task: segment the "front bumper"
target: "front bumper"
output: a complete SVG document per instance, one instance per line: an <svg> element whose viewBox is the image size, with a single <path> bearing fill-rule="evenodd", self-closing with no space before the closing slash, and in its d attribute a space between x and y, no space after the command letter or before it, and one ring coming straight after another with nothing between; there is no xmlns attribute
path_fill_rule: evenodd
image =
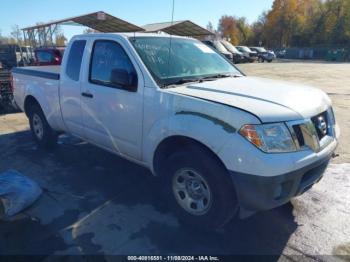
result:
<svg viewBox="0 0 350 262"><path fill-rule="evenodd" d="M240 206L240 217L245 218L250 216L259 211L269 210L282 205L290 201L291 198L298 196L310 189L313 185L321 180L332 156L334 151L333 151L321 159L297 170L280 175L267 177L234 172L235 171L230 171L235 187Z"/></svg>
<svg viewBox="0 0 350 262"><path fill-rule="evenodd" d="M272 60L271 61L276 58L274 55L267 53L269 54L263 54L262 57L266 60L270 60L268 61Z"/></svg>
<svg viewBox="0 0 350 262"><path fill-rule="evenodd" d="M234 55L233 58L234 63L240 63L245 61L245 57L240 55Z"/></svg>
<svg viewBox="0 0 350 262"><path fill-rule="evenodd" d="M250 56L245 58L250 62L256 62L258 60L258 56Z"/></svg>

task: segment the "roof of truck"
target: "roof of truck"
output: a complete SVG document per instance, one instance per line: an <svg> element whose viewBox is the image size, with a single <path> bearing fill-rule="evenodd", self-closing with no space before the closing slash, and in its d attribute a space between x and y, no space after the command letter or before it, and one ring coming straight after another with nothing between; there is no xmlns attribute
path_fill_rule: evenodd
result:
<svg viewBox="0 0 350 262"><path fill-rule="evenodd" d="M177 38L184 38L188 39L189 37L175 35L171 35L162 33L163 34L157 33L145 33L139 32L131 33L127 32L123 32L121 33L94 33L77 35L76 37L96 37L113 36L118 35L129 38L132 37L159 37L170 38L168 37Z"/></svg>

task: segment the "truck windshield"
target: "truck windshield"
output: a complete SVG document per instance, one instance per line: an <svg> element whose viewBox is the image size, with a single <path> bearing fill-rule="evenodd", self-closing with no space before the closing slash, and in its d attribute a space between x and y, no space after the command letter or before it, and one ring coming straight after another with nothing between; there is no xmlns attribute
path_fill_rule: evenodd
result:
<svg viewBox="0 0 350 262"><path fill-rule="evenodd" d="M260 47L255 47L256 50L260 52L266 52L268 51L264 48Z"/></svg>
<svg viewBox="0 0 350 262"><path fill-rule="evenodd" d="M133 37L129 39L133 45L146 66L157 82L161 87L204 79L208 79L211 77L225 77L237 75L242 75L232 64L216 52L204 44L194 39L159 37Z"/></svg>
<svg viewBox="0 0 350 262"><path fill-rule="evenodd" d="M245 46L240 46L238 47L237 48L237 49L243 52L248 52L248 53L252 52L252 50Z"/></svg>
<svg viewBox="0 0 350 262"><path fill-rule="evenodd" d="M231 44L230 42L226 41L222 41L222 43L226 48L228 50L233 53L240 53L240 51L238 51L236 47Z"/></svg>
<svg viewBox="0 0 350 262"><path fill-rule="evenodd" d="M218 41L214 41L214 45L217 50L222 53L228 53L228 52L224 45Z"/></svg>

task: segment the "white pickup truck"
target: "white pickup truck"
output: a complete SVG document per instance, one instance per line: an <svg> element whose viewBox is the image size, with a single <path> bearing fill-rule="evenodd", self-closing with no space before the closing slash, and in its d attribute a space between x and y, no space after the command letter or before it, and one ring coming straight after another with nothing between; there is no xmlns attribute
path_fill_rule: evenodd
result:
<svg viewBox="0 0 350 262"><path fill-rule="evenodd" d="M67 47L61 67L35 67L15 68L13 72L15 101L28 117L34 138L42 147L51 147L56 143L58 134L66 132L146 167L163 182L158 190L163 190L167 199L181 220L195 226L205 228L218 228L236 216L244 219L258 211L267 210L287 203L290 199L303 193L320 180L337 146L339 134L329 97L318 89L255 77L247 77L226 59L199 41L189 38L151 34L95 34L75 36Z"/></svg>

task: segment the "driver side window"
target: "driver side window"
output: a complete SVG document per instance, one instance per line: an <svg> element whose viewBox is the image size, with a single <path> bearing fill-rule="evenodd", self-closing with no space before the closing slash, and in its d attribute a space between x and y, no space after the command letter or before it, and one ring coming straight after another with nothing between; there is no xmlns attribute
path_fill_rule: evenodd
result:
<svg viewBox="0 0 350 262"><path fill-rule="evenodd" d="M116 88L125 89L129 91L136 91L135 88L137 88L137 74L135 69L133 65L128 56L124 50L121 45L113 41L107 40L99 40L95 41L91 58L90 70L90 74L89 78L90 82L95 84L100 85Z"/></svg>

